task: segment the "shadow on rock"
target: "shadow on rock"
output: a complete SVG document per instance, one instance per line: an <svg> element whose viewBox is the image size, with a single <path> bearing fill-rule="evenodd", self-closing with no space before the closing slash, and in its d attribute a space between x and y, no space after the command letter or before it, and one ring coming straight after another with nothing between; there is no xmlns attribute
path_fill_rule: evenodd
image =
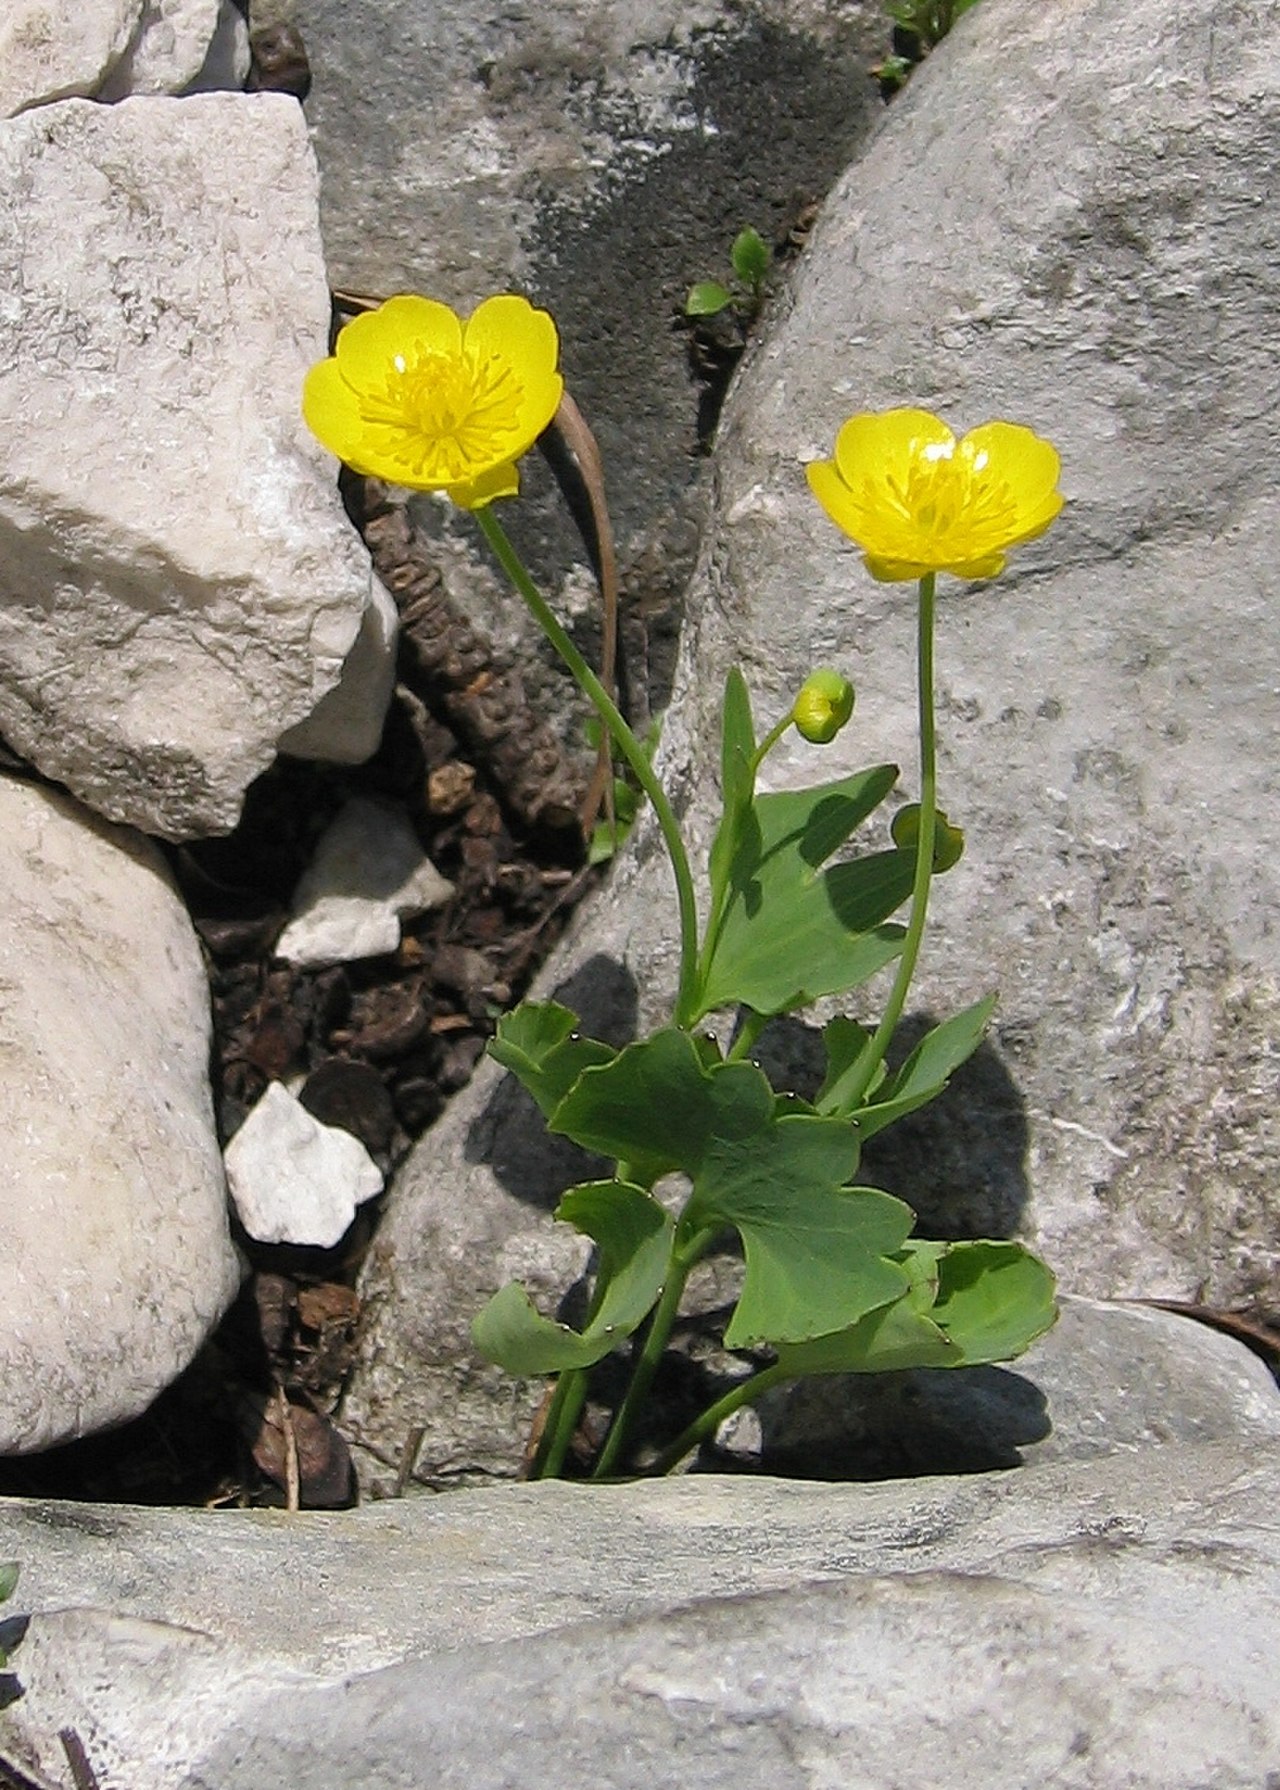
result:
<svg viewBox="0 0 1280 1790"><path fill-rule="evenodd" d="M1029 1133L1025 1104L1001 1057L988 1041L957 1071L944 1095L870 1139L863 1153L858 1179L904 1199L916 1211L918 1233L941 1239L1013 1236L1031 1198L1026 1169ZM825 1061L820 1029L795 1019L784 1019L769 1025L753 1055L774 1083L812 1099L824 1077ZM897 1029L889 1055L890 1067L898 1066L939 1019L928 1013L909 1016Z"/></svg>
<svg viewBox="0 0 1280 1790"><path fill-rule="evenodd" d="M468 1162L487 1162L502 1187L519 1200L551 1211L567 1188L610 1172L606 1163L566 1139L550 1134L536 1103L512 1075L506 1075L468 1133L464 1151ZM634 1039L638 1015L638 990L631 974L613 959L597 953L555 990L553 998L579 1015L583 1033L619 1048Z"/></svg>
<svg viewBox="0 0 1280 1790"><path fill-rule="evenodd" d="M1052 1427L1045 1393L1027 1377L1003 1367L981 1366L958 1371L932 1369L890 1374L830 1376L794 1383L759 1401L760 1433L751 1468L789 1477L859 1481L979 1473L1022 1466L1022 1449L1047 1437Z"/></svg>

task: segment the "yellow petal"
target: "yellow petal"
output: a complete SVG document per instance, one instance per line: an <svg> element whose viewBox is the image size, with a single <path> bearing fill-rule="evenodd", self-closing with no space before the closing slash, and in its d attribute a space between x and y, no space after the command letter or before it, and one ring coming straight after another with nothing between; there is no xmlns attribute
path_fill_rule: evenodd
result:
<svg viewBox="0 0 1280 1790"><path fill-rule="evenodd" d="M969 432L962 440L959 450L976 467L981 464L985 470L1002 481L1015 501L1019 518L1043 514L1047 499L1055 496L1061 469L1060 457L1051 444L1024 426L1001 421L993 421Z"/></svg>
<svg viewBox="0 0 1280 1790"><path fill-rule="evenodd" d="M887 488L889 479L903 481L912 464L930 451L951 451L955 445L954 434L938 417L924 410L904 407L879 413L856 413L844 423L835 443L835 464L840 475L851 487L869 479Z"/></svg>
<svg viewBox="0 0 1280 1790"><path fill-rule="evenodd" d="M373 470L359 464L361 442L366 429L357 394L343 377L336 359L331 357L313 366L305 377L302 398L303 417L311 431L329 451L359 471Z"/></svg>
<svg viewBox="0 0 1280 1790"><path fill-rule="evenodd" d="M1006 563L1006 555L1002 550L972 560L954 564L941 568L962 579L973 580L985 579L999 575L1003 570Z"/></svg>
<svg viewBox="0 0 1280 1790"><path fill-rule="evenodd" d="M916 581L928 573L940 569L934 564L883 558L873 554L864 554L863 563L873 578L878 582L886 583Z"/></svg>
<svg viewBox="0 0 1280 1790"><path fill-rule="evenodd" d="M360 391L381 392L390 371L423 350L449 355L459 354L462 340L462 323L449 306L420 296L406 294L391 298L374 310L360 314L345 326L338 335L335 350L337 361L345 378Z"/></svg>
<svg viewBox="0 0 1280 1790"><path fill-rule="evenodd" d="M520 438L519 453L528 449L554 417L563 393L563 381L557 370L559 341L555 323L547 312L534 307L523 297L504 293L483 301L467 321L464 337L467 351L479 360L493 358L510 367L521 385L521 396L515 432Z"/></svg>
<svg viewBox="0 0 1280 1790"><path fill-rule="evenodd" d="M472 480L446 487L446 494L457 506L470 510L480 508L497 499L518 495L519 487L518 471L514 462L509 462L486 471Z"/></svg>

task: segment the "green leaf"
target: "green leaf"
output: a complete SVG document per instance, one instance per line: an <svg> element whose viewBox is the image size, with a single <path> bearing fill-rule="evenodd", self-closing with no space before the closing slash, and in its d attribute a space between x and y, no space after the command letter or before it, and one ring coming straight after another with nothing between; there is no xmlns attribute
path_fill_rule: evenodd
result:
<svg viewBox="0 0 1280 1790"><path fill-rule="evenodd" d="M709 1061L686 1033L671 1027L623 1051L610 1065L586 1070L551 1118L551 1127L590 1149L624 1160L637 1183L681 1169L693 1186L679 1229L685 1238L702 1230L736 1229L742 1238L746 1269L743 1291L725 1335L729 1346L806 1338L846 1326L874 1307L897 1300L909 1283L907 1270L889 1257L900 1250L911 1229L912 1213L903 1203L877 1190L846 1186L856 1169L860 1142L848 1122L781 1109L767 1078L754 1063Z"/></svg>
<svg viewBox="0 0 1280 1790"><path fill-rule="evenodd" d="M732 1225L742 1237L746 1269L742 1294L724 1336L729 1347L805 1339L837 1327L899 1297L908 1281L904 1269L887 1259L904 1241L914 1220L909 1207L879 1190L843 1186L857 1164L857 1139L844 1123L805 1115L775 1117L771 1112L766 1124L749 1133L712 1139L683 1221L689 1227Z"/></svg>
<svg viewBox="0 0 1280 1790"><path fill-rule="evenodd" d="M1018 1242L983 1240L953 1243L939 1261L939 1288L932 1315L959 1349L964 1362L970 1365L1014 1359L1056 1322L1055 1278L1045 1264Z"/></svg>
<svg viewBox="0 0 1280 1790"><path fill-rule="evenodd" d="M923 1367L957 1367L1009 1360L1020 1354L1056 1320L1053 1277L1044 1264L1017 1243L983 1241L940 1244L913 1239L901 1256L913 1283L907 1294L891 1307L877 1311L843 1331L778 1348L778 1361L788 1378L835 1372L874 1372ZM932 1296L932 1306L926 1310L922 1300Z"/></svg>
<svg viewBox="0 0 1280 1790"><path fill-rule="evenodd" d="M851 832L832 817L846 811L845 802L833 801L827 816L815 809L811 828L769 845L749 823L730 869L731 891L699 993L698 1017L718 1007L742 1003L767 1016L786 1012L826 995L844 993L864 982L899 953L903 928L883 923L910 896L915 862L907 852L888 851L840 863L819 874L815 868ZM842 836L826 845L823 828L828 824ZM753 816L777 797L757 797Z"/></svg>
<svg viewBox="0 0 1280 1790"><path fill-rule="evenodd" d="M626 1162L633 1178L644 1185L679 1168L692 1175L700 1165L716 1130L757 1129L772 1110L772 1089L755 1065L707 1063L699 1046L686 1032L670 1026L623 1050L609 1065L587 1070L550 1117L550 1130L569 1136L584 1147Z"/></svg>
<svg viewBox="0 0 1280 1790"><path fill-rule="evenodd" d="M777 1014L827 994L843 992L859 984L897 954L902 931L881 924L909 894L914 870L909 854L896 851L839 864L824 872L821 867L886 797L897 778L896 766L884 765L807 790L761 795L737 821L732 853L723 872L728 890L699 991L699 1016L718 1007L742 1003L764 1014Z"/></svg>
<svg viewBox="0 0 1280 1790"><path fill-rule="evenodd" d="M472 1337L480 1352L512 1374L530 1377L590 1366L636 1330L658 1299L669 1268L673 1222L662 1206L640 1187L614 1180L582 1184L566 1192L555 1215L595 1240L598 1249L596 1310L583 1333L540 1315L523 1286L511 1282L494 1295L472 1322Z"/></svg>
<svg viewBox="0 0 1280 1790"><path fill-rule="evenodd" d="M747 227L736 237L731 250L731 261L735 274L743 284L753 288L758 287L769 271L772 257L768 246L759 233L752 227Z"/></svg>
<svg viewBox="0 0 1280 1790"><path fill-rule="evenodd" d="M778 1364L788 1379L831 1373L866 1373L895 1371L926 1366L960 1365L959 1353L928 1314L917 1310L909 1293L890 1305L878 1309L846 1329L805 1342L784 1345L778 1349Z"/></svg>
<svg viewBox="0 0 1280 1790"><path fill-rule="evenodd" d="M576 1034L577 1016L557 1002L525 1002L501 1019L497 1033L488 1046L489 1055L515 1075L534 1099L547 1119L586 1068L611 1061L616 1054L609 1046Z"/></svg>
<svg viewBox="0 0 1280 1790"><path fill-rule="evenodd" d="M853 1118L864 1141L903 1116L927 1104L944 1091L953 1072L971 1056L984 1037L998 997L991 994L927 1033L896 1073L886 1079L873 1099L853 1112L841 1100L841 1077L828 1078L816 1104L823 1113ZM852 1076L852 1063L846 1072Z"/></svg>
<svg viewBox="0 0 1280 1790"><path fill-rule="evenodd" d="M840 1086L851 1074L872 1039L873 1034L855 1021L838 1015L824 1027L822 1035L827 1062L826 1075L814 1103L816 1110L829 1116L841 1116L841 1109L838 1095ZM873 1090L885 1078L885 1065L879 1064L872 1081Z"/></svg>
<svg viewBox="0 0 1280 1790"><path fill-rule="evenodd" d="M717 281L703 281L695 284L689 291L685 305L685 316L695 317L716 315L732 303L732 293Z"/></svg>
<svg viewBox="0 0 1280 1790"><path fill-rule="evenodd" d="M601 1290L586 1335L607 1336L615 1342L631 1334L649 1313L660 1294L669 1269L674 1222L665 1208L640 1186L613 1180L581 1184L565 1192L554 1215L593 1239L598 1246L597 1287Z"/></svg>
<svg viewBox="0 0 1280 1790"><path fill-rule="evenodd" d="M18 1581L20 1570L18 1563L0 1563L0 1603L4 1602L13 1594Z"/></svg>
<svg viewBox="0 0 1280 1790"><path fill-rule="evenodd" d="M726 682L722 712L721 788L723 805L726 813L750 802L753 791L752 763L757 745L748 689L741 672L735 667L729 674Z"/></svg>
<svg viewBox="0 0 1280 1790"><path fill-rule="evenodd" d="M740 841L743 824L749 814L754 790L754 761L756 742L748 689L740 671L735 666L727 677L722 712L721 781L722 816L710 849L708 871L711 897L708 936L713 936L729 890L730 869Z"/></svg>

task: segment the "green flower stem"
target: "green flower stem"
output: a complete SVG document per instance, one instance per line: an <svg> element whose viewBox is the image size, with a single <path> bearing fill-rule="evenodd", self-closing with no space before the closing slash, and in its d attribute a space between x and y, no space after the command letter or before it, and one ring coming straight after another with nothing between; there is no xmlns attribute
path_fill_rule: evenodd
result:
<svg viewBox="0 0 1280 1790"><path fill-rule="evenodd" d="M689 1273L704 1253L717 1233L714 1227L696 1232L683 1247L678 1244L673 1248L667 1279L654 1313L630 1382L591 1476L597 1480L608 1476L617 1462L629 1437L636 1412L643 1404L667 1344Z"/></svg>
<svg viewBox="0 0 1280 1790"><path fill-rule="evenodd" d="M911 912L892 990L878 1028L859 1058L854 1078L842 1101L842 1112L851 1113L860 1105L887 1050L903 1011L918 957L925 924L933 865L937 806L933 655L936 574L928 573L919 580L917 654L917 680L920 752L920 817Z"/></svg>
<svg viewBox="0 0 1280 1790"><path fill-rule="evenodd" d="M679 986L673 1018L676 1025L689 1028L697 1005L697 913L693 881L685 848L674 813L639 741L530 578L492 509L486 505L472 512L495 555L546 636L586 694L651 803L668 850L677 887L681 934Z"/></svg>
<svg viewBox="0 0 1280 1790"><path fill-rule="evenodd" d="M722 1422L740 1408L755 1401L761 1394L777 1384L785 1383L788 1376L777 1363L749 1376L703 1412L652 1464L650 1471L655 1477L669 1473L689 1454L713 1437Z"/></svg>
<svg viewBox="0 0 1280 1790"><path fill-rule="evenodd" d="M769 1016L745 1007L741 1012L737 1033L724 1057L727 1062L739 1061L747 1057L767 1024Z"/></svg>
<svg viewBox="0 0 1280 1790"><path fill-rule="evenodd" d="M791 727L794 721L794 710L791 710L768 732L757 748L751 762L752 781L767 755Z"/></svg>
<svg viewBox="0 0 1280 1790"><path fill-rule="evenodd" d="M557 1380L529 1476L532 1480L559 1477L587 1395L589 1374L586 1368L563 1370Z"/></svg>

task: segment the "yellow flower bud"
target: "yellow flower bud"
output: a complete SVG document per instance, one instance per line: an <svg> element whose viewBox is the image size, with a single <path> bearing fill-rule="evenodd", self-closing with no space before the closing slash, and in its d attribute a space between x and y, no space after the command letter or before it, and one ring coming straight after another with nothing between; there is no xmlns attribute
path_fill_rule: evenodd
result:
<svg viewBox="0 0 1280 1790"><path fill-rule="evenodd" d="M792 719L800 735L811 744L829 744L847 723L853 711L855 696L853 684L833 669L823 668L814 671L805 682L795 701L792 712Z"/></svg>
<svg viewBox="0 0 1280 1790"><path fill-rule="evenodd" d="M958 862L964 851L964 835L962 829L949 823L944 812L939 808L936 812L933 858L933 871L940 874L950 869ZM918 845L920 825L920 804L914 803L901 808L895 815L891 824L891 836L895 845L904 850L914 851Z"/></svg>

